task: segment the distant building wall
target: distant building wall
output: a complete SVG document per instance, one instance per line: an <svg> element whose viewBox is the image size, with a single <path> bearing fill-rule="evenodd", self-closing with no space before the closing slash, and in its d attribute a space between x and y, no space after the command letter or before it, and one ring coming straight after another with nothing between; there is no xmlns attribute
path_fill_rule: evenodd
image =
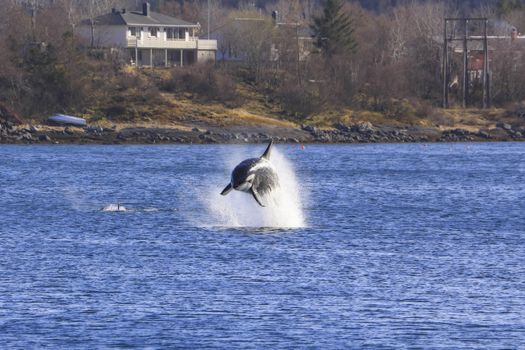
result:
<svg viewBox="0 0 525 350"><path fill-rule="evenodd" d="M215 61L216 51L206 50L198 50L197 58L197 62L206 62L212 60L210 61Z"/></svg>

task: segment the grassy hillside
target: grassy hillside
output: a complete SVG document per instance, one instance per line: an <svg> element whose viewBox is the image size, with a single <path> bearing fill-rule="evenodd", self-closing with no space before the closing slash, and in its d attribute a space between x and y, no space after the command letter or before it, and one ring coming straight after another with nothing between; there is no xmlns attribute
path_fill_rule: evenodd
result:
<svg viewBox="0 0 525 350"><path fill-rule="evenodd" d="M103 86L92 99L93 103L81 110L69 112L86 118L90 124L105 126L117 125L122 126L166 127L186 129L197 126L208 127L223 127L249 125L265 125L297 128L303 124L328 129L339 123L349 125L361 122L370 122L375 125L434 127L440 131L459 128L471 131L494 128L497 123L505 122L517 126L523 125L524 120L516 115L503 109L452 109L444 110L404 100L393 101L391 109L380 111L372 111L364 109L332 108L327 104L320 112L309 116L290 116L281 104L258 90L254 85L238 81L228 87L236 97L235 105L208 97L205 93L182 91L168 91L164 87L173 79L171 70L163 69L136 69L129 67L103 82ZM33 116L29 122L36 124L42 124L48 115L38 114Z"/></svg>

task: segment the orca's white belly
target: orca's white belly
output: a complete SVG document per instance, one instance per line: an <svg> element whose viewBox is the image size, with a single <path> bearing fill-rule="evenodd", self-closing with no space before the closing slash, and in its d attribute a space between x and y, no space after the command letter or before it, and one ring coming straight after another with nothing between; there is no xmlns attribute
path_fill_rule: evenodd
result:
<svg viewBox="0 0 525 350"><path fill-rule="evenodd" d="M248 192L249 192L252 186L252 184L248 182L246 182L235 188L235 189L239 191Z"/></svg>

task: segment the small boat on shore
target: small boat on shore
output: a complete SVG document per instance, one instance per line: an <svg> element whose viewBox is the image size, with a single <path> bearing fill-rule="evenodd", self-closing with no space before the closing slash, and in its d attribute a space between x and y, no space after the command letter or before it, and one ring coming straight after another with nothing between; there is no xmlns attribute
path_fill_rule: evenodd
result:
<svg viewBox="0 0 525 350"><path fill-rule="evenodd" d="M83 118L76 117L68 115L62 114L56 114L49 117L48 116L48 121L53 124L64 125L70 125L79 127L83 127L87 125L86 120Z"/></svg>

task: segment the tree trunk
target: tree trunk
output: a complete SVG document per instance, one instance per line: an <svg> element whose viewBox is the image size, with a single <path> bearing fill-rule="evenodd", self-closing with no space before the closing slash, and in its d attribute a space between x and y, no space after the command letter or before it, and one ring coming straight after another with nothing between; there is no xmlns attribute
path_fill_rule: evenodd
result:
<svg viewBox="0 0 525 350"><path fill-rule="evenodd" d="M95 28L93 19L90 20L91 28L91 48L95 47L94 46L95 38Z"/></svg>

